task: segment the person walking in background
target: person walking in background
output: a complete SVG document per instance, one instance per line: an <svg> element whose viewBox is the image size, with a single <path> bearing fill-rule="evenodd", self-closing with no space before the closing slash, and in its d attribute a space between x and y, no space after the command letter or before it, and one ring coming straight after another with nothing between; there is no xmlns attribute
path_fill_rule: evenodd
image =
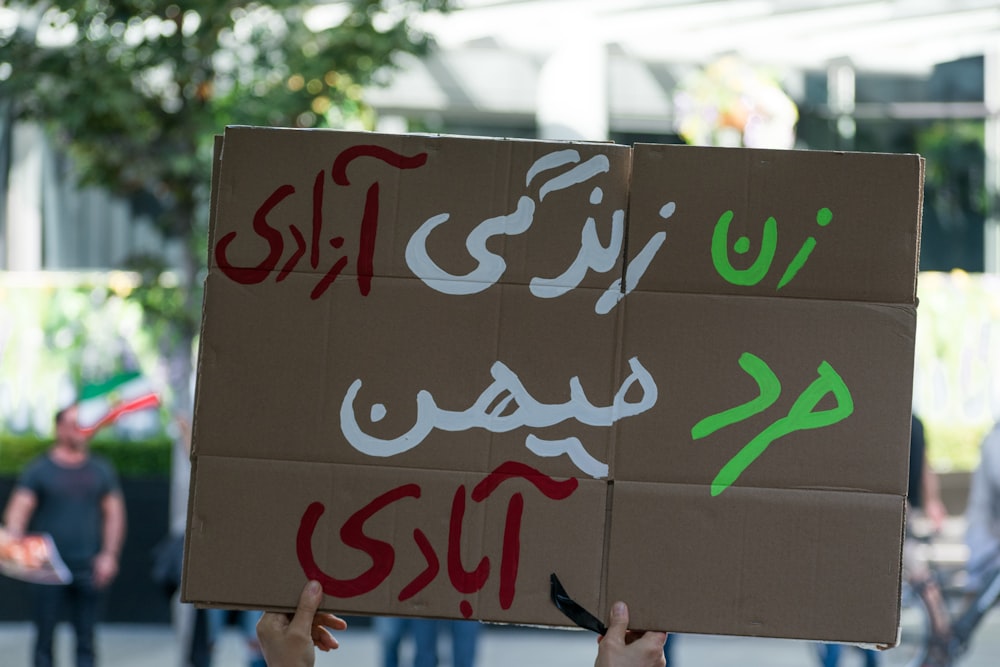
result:
<svg viewBox="0 0 1000 667"><path fill-rule="evenodd" d="M48 452L31 461L19 477L4 513L6 531L15 538L30 532L42 532L50 534L73 579L66 585L34 585L35 603L33 618L36 633L33 663L35 667L51 667L53 663L53 636L63 608L69 605L76 638L76 667L93 667L95 663L95 633L100 595L118 574L119 559L125 536L125 505L116 473L108 461L89 452L89 435L80 428L77 405L73 405L55 414L55 442Z"/></svg>
<svg viewBox="0 0 1000 667"><path fill-rule="evenodd" d="M242 610L237 612L237 621L243 637L246 643L247 655L247 667L267 667L259 640L256 631L256 626L263 614L264 613L259 611Z"/></svg>
<svg viewBox="0 0 1000 667"><path fill-rule="evenodd" d="M407 618L387 616L378 616L373 619L373 626L379 643L381 663L382 667L399 667L401 643L410 630L411 620Z"/></svg>
<svg viewBox="0 0 1000 667"><path fill-rule="evenodd" d="M914 415L911 420L910 457L907 499L910 510L929 521L934 532L939 532L947 518L947 510L941 499L939 479L927 459L925 433L923 423Z"/></svg>
<svg viewBox="0 0 1000 667"><path fill-rule="evenodd" d="M174 420L176 435L174 446L172 479L176 480L171 490L171 513L169 533L164 543L175 550L177 568L169 595L171 601L172 619L177 637L178 667L211 667L216 643L223 630L228 612L224 609L196 608L191 604L181 602L179 589L181 572L180 565L183 559L183 544L187 519L187 506L189 490L191 441L191 422L185 417L178 415ZM248 663L253 664L254 646L248 646Z"/></svg>
<svg viewBox="0 0 1000 667"><path fill-rule="evenodd" d="M438 633L440 629L447 629L451 636L451 667L474 667L480 628L480 623L476 621L413 618L410 622L416 648L414 667L438 667Z"/></svg>
<svg viewBox="0 0 1000 667"><path fill-rule="evenodd" d="M983 584L982 577L994 566L1000 565L1000 422L998 422L986 436L981 446L980 461L972 476L966 514L967 524L965 540L969 550L967 587L970 592L977 592Z"/></svg>

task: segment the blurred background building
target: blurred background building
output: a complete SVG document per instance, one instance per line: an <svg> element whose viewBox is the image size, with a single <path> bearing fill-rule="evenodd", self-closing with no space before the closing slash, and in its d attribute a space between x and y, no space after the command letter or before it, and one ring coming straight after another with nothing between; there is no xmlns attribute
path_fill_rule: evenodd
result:
<svg viewBox="0 0 1000 667"><path fill-rule="evenodd" d="M997 272L1000 175L1000 5L994 0L621 0L464 0L457 11L417 19L437 37L438 47L424 59L407 58L385 87L368 89L366 99L378 114L378 129L558 139L682 142L681 125L706 111L693 107L690 89L713 77L731 87L750 76L767 77L795 104L793 145L799 148L923 153L929 160L922 269ZM0 209L0 270L107 269L135 252L155 252L179 263L177 244L163 241L152 226L130 223L149 214L150 202L113 200L99 192L75 190L70 175L72 167L34 126L12 126L0 100ZM342 18L340 2L314 3L308 19L317 30ZM744 127L762 115L696 118L695 122ZM757 111L780 116L761 93Z"/></svg>

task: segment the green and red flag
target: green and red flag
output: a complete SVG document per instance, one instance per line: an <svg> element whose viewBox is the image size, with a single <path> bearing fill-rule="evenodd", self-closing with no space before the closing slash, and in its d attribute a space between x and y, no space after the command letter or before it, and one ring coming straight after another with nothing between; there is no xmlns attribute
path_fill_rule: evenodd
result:
<svg viewBox="0 0 1000 667"><path fill-rule="evenodd" d="M89 435L114 422L124 415L142 410L159 408L160 399L148 378L138 371L125 371L98 382L82 385L78 396L79 422L82 430Z"/></svg>

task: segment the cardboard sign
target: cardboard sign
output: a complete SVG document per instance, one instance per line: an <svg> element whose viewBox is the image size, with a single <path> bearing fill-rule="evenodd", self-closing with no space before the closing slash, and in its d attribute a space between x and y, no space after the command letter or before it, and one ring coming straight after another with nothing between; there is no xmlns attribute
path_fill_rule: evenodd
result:
<svg viewBox="0 0 1000 667"><path fill-rule="evenodd" d="M291 609L307 576L324 583L325 607L345 613L423 616L571 626L549 599L553 572L576 602L602 619L615 599L629 602L633 628L890 644L896 641L911 399L922 161L918 156L576 143L234 127L219 142L199 366L183 598L202 605Z"/></svg>

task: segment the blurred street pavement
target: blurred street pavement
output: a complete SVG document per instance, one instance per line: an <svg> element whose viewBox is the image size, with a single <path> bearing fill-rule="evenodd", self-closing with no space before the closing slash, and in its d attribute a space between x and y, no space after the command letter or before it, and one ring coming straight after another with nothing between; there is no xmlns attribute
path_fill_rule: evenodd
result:
<svg viewBox="0 0 1000 667"><path fill-rule="evenodd" d="M589 632L488 626L482 632L477 667L587 667L593 664L596 648L595 636ZM684 635L678 638L674 656L677 667L818 667L813 645L799 641L749 638ZM178 667L177 649L171 629L164 625L104 624L99 631L99 667ZM338 634L342 648L328 654L319 654L316 665L320 667L379 667L377 639L370 627L357 627ZM977 633L970 651L957 667L997 667L1000 651L1000 611L993 610ZM1 623L0 628L0 664L4 667L29 667L32 630L29 623ZM227 627L221 640L213 667L246 667L245 649L237 628ZM68 626L63 623L57 638L60 661L56 667L71 667L72 636ZM839 667L860 667L860 653L848 649ZM442 664L447 665L447 641L441 641ZM402 656L408 660L412 653L412 643L405 643Z"/></svg>

